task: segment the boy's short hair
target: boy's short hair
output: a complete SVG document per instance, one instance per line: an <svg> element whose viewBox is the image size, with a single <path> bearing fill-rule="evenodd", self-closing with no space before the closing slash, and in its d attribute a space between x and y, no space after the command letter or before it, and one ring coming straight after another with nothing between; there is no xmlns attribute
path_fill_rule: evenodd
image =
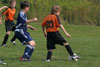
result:
<svg viewBox="0 0 100 67"><path fill-rule="evenodd" d="M51 10L51 14L55 14L57 12L62 10L60 6L58 5L54 5Z"/></svg>
<svg viewBox="0 0 100 67"><path fill-rule="evenodd" d="M16 0L10 0L10 5L12 2L16 2Z"/></svg>
<svg viewBox="0 0 100 67"><path fill-rule="evenodd" d="M20 8L23 9L26 7L29 7L30 5L28 1L25 1L21 2Z"/></svg>

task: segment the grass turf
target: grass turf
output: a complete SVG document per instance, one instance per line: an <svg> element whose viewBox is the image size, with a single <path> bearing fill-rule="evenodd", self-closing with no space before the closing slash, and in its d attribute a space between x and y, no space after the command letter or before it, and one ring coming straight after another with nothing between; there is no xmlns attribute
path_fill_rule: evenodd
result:
<svg viewBox="0 0 100 67"><path fill-rule="evenodd" d="M19 59L23 54L25 47L26 46L21 45L21 43L17 40L16 39L17 45L18 46L14 46L10 41L10 40L14 33L12 33L7 43L7 47L4 47L0 46L0 58L3 58L6 63L7 61L7 65L0 65L0 67L99 67L100 65L100 44L99 46L100 42L100 27L92 26L87 26L73 25L69 25L65 23L64 24L65 30L66 28L71 35L71 38L69 39L66 37L62 31L61 32L65 39L68 41L72 48L74 52L81 56L81 59L77 62L72 61L68 61L68 53L64 47L57 45L56 48L58 49L54 50L52 60L51 62L47 62L43 61L46 57L47 52L46 47L46 40L43 35L40 23L34 23L32 24L30 24L38 29L37 31L28 30L30 33L32 37L36 42L36 47L31 59L32 59L32 62L20 62ZM5 35L4 24L0 25L0 44L1 44Z"/></svg>

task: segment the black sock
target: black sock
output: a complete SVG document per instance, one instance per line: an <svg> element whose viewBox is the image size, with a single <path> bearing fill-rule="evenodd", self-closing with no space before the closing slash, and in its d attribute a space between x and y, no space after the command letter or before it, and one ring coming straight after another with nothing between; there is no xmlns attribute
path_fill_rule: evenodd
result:
<svg viewBox="0 0 100 67"><path fill-rule="evenodd" d="M71 56L73 56L73 52L70 46L68 45L66 46L65 47L70 55Z"/></svg>
<svg viewBox="0 0 100 67"><path fill-rule="evenodd" d="M52 54L52 52L50 51L48 51L47 56L47 60L51 60Z"/></svg>
<svg viewBox="0 0 100 67"><path fill-rule="evenodd" d="M14 34L14 36L11 40L12 42L16 40L16 36Z"/></svg>
<svg viewBox="0 0 100 67"><path fill-rule="evenodd" d="M4 40L2 44L2 45L7 43L8 37L9 39L9 35L6 34L4 38Z"/></svg>

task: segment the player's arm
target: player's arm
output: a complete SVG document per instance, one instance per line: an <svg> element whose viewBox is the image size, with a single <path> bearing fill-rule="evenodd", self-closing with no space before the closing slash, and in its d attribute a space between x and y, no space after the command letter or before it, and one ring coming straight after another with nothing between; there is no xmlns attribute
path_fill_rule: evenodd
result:
<svg viewBox="0 0 100 67"><path fill-rule="evenodd" d="M46 26L45 28L46 24L46 20L45 22L46 17L42 23L42 30L44 34L45 37L47 37Z"/></svg>
<svg viewBox="0 0 100 67"><path fill-rule="evenodd" d="M47 34L46 29L43 25L42 28L45 38L46 36L47 38Z"/></svg>
<svg viewBox="0 0 100 67"><path fill-rule="evenodd" d="M32 22L36 22L37 20L37 18L32 18L34 19L26 20L26 24L28 24Z"/></svg>
<svg viewBox="0 0 100 67"><path fill-rule="evenodd" d="M0 11L6 8L9 8L6 6L4 6L0 8Z"/></svg>
<svg viewBox="0 0 100 67"><path fill-rule="evenodd" d="M0 24L2 24L2 15L0 15Z"/></svg>
<svg viewBox="0 0 100 67"><path fill-rule="evenodd" d="M60 27L68 38L70 38L71 37L69 33L67 32L62 24L60 24Z"/></svg>
<svg viewBox="0 0 100 67"><path fill-rule="evenodd" d="M59 16L57 16L56 20L57 24L56 22L58 28L60 25L60 27L68 38L70 38L70 34L66 31L64 27L61 23L60 18L59 20Z"/></svg>
<svg viewBox="0 0 100 67"><path fill-rule="evenodd" d="M26 17L25 19L23 13L20 13L19 18L20 16L20 20L19 21L23 24L29 24L29 23L37 21L37 18L35 18L28 20Z"/></svg>
<svg viewBox="0 0 100 67"><path fill-rule="evenodd" d="M38 29L30 25L27 25L28 28L32 30L36 30Z"/></svg>
<svg viewBox="0 0 100 67"><path fill-rule="evenodd" d="M0 24L2 24L2 15L4 15L8 12L7 11L6 9L0 16ZM4 6L0 8L0 11L4 9L5 8L9 8L6 6Z"/></svg>

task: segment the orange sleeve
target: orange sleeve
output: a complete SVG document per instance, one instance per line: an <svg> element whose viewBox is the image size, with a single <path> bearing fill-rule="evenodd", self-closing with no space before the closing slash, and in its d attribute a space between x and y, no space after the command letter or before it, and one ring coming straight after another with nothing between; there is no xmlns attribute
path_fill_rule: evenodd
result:
<svg viewBox="0 0 100 67"><path fill-rule="evenodd" d="M42 27L46 26L46 18L45 18L42 23Z"/></svg>
<svg viewBox="0 0 100 67"><path fill-rule="evenodd" d="M3 12L1 13L4 15L6 15L8 11L8 9L7 9Z"/></svg>

